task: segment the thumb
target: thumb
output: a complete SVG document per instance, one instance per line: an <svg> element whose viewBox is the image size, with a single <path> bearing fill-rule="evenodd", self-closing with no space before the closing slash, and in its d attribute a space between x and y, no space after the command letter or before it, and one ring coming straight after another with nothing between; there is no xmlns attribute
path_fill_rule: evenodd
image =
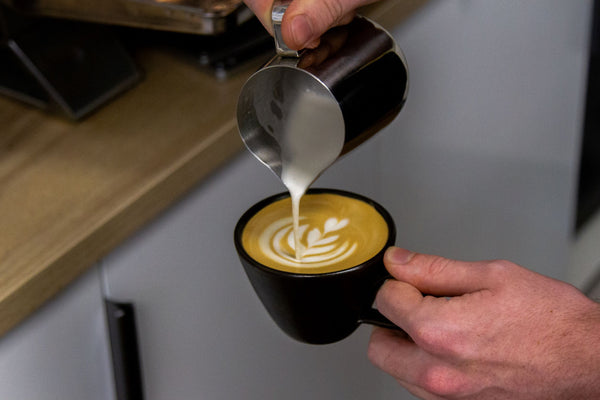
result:
<svg viewBox="0 0 600 400"><path fill-rule="evenodd" d="M389 273L396 279L410 284L422 292L436 296L455 296L487 289L493 289L503 281L497 274L506 269L501 267L505 264L501 261L495 262L468 262L453 260L437 256L421 254L395 247L391 247L385 252L384 262Z"/></svg>
<svg viewBox="0 0 600 400"><path fill-rule="evenodd" d="M358 7L372 2L376 0L294 0L287 9L282 22L282 32L283 38L288 47L298 50L307 47L316 47L320 36L332 27L349 23L352 19L354 15L354 10Z"/></svg>

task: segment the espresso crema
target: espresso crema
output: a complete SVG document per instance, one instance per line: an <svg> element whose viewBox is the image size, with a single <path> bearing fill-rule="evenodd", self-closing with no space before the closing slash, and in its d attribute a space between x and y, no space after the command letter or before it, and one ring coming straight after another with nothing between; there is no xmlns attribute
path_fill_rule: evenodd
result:
<svg viewBox="0 0 600 400"><path fill-rule="evenodd" d="M271 268L294 273L324 273L337 271L353 267L366 261L382 250L388 240L388 227L386 221L372 205L354 198L330 193L319 193L303 195L300 208L299 241L295 240L292 218L289 213L292 207L290 197L273 202L255 214L247 223L242 234L242 244L247 253L255 260ZM296 258L296 243L302 246L299 250L300 259Z"/></svg>

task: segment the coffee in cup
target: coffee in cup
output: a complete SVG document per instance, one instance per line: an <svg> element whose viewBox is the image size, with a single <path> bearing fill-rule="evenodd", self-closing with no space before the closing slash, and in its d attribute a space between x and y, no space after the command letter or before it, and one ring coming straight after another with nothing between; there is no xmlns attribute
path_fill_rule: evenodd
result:
<svg viewBox="0 0 600 400"><path fill-rule="evenodd" d="M389 276L383 263L385 249L395 243L395 227L392 218L382 206L363 196L348 192L330 189L310 189L302 199L300 210L302 241L301 260L296 260L292 227L290 193L282 193L263 200L252 207L240 218L234 232L234 243L245 271L255 291L270 315L280 328L290 336L300 341L315 344L331 343L347 337L362 323L370 323L391 328L396 327L372 307L377 290Z"/></svg>
<svg viewBox="0 0 600 400"><path fill-rule="evenodd" d="M312 193L302 197L300 209L299 241L301 248L297 253L291 214L292 207L290 197L281 199L269 204L252 216L245 226L242 236L242 244L247 253L255 260L268 267L287 272L314 274L339 271L358 265L371 258L384 248L388 239L388 226L385 220L373 205L353 197L332 193ZM301 259L295 258L298 252Z"/></svg>

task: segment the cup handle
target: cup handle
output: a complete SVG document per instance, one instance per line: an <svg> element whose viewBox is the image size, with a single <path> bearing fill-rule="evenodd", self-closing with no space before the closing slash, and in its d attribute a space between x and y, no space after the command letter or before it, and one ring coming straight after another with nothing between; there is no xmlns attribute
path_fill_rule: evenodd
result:
<svg viewBox="0 0 600 400"><path fill-rule="evenodd" d="M274 0L271 16L274 34L275 45L276 51L279 56L286 57L292 57L299 58L299 52L291 49L287 47L283 40L281 30L281 25L284 14L292 0Z"/></svg>
<svg viewBox="0 0 600 400"><path fill-rule="evenodd" d="M359 323L364 323L372 325L389 329L396 330L404 332L401 328L396 325L384 316L376 309L370 308L364 312L360 319L359 318Z"/></svg>

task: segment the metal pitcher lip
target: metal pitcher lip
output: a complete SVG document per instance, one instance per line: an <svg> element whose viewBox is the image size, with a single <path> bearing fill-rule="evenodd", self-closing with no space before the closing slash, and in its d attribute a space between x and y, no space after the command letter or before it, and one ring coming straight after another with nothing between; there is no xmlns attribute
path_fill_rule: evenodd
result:
<svg viewBox="0 0 600 400"><path fill-rule="evenodd" d="M327 103L330 110L330 117L339 121L341 128L336 132L328 132L328 135L337 135L340 143L340 153L343 145L345 128L342 113L336 98L329 88L316 76L308 71L294 67L291 63L294 59L289 59L275 65L267 65L252 75L243 86L238 102L237 113L239 132L246 148L261 162L280 178L282 171L282 159L285 151L283 133L287 122L296 105L308 96L314 96ZM269 92L263 89L267 87L273 90ZM291 85L298 90L288 89Z"/></svg>

